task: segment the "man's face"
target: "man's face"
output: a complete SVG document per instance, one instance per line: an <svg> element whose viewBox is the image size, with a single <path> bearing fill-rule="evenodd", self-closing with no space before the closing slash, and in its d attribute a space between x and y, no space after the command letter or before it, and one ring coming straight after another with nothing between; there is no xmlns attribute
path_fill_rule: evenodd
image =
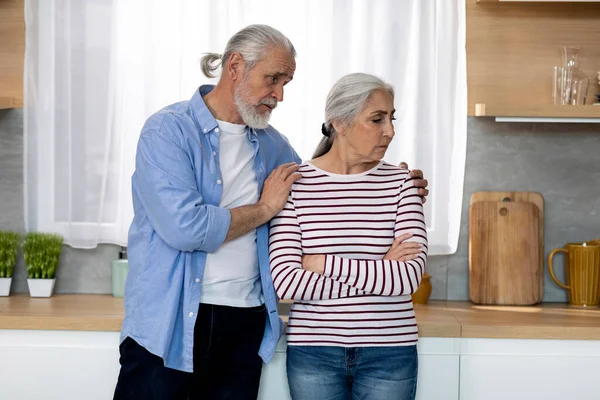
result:
<svg viewBox="0 0 600 400"><path fill-rule="evenodd" d="M278 102L283 102L284 86L293 79L293 75L295 71L295 60L292 54L280 47L274 47L268 51L264 58L260 61L249 71L245 71L241 80L235 89L235 103L244 122L252 128L263 129L267 127L272 110L277 107Z"/></svg>

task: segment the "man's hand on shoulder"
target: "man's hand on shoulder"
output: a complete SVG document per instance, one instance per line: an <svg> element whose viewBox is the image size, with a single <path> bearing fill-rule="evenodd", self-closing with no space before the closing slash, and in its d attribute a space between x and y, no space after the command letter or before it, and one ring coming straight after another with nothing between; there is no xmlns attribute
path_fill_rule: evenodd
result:
<svg viewBox="0 0 600 400"><path fill-rule="evenodd" d="M262 194L258 204L266 209L268 214L270 215L270 219L277 215L284 207L288 199L291 187L293 183L302 177L301 173L298 173L299 165L295 163L288 163L280 166L273 170L269 176L265 181Z"/></svg>
<svg viewBox="0 0 600 400"><path fill-rule="evenodd" d="M427 188L429 182L424 178L422 170L415 169L410 171L411 178L415 178L414 185L419 189L418 192L420 196L421 196L424 204L427 200L426 196L428 196L429 192ZM408 164L402 161L399 165L401 168L408 169Z"/></svg>

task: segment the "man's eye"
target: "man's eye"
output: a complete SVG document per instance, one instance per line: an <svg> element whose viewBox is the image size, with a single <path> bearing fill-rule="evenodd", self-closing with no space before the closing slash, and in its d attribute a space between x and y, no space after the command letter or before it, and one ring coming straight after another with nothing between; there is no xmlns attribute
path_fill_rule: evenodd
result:
<svg viewBox="0 0 600 400"><path fill-rule="evenodd" d="M396 117L392 117L391 120L394 121L398 119Z"/></svg>
<svg viewBox="0 0 600 400"><path fill-rule="evenodd" d="M372 122L379 123L382 121L380 117L379 119L372 120L374 121Z"/></svg>
<svg viewBox="0 0 600 400"><path fill-rule="evenodd" d="M278 82L278 78L274 76L268 76L268 77L267 81L268 79L269 84L276 84Z"/></svg>

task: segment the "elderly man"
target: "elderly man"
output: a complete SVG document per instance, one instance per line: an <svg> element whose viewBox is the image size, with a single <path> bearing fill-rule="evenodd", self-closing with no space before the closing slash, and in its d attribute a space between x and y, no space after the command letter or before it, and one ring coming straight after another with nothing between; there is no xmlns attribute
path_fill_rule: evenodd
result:
<svg viewBox="0 0 600 400"><path fill-rule="evenodd" d="M284 207L292 184L300 177L297 164L301 161L285 137L268 124L271 112L283 98L284 86L293 79L295 68L295 49L287 37L269 26L253 25L243 29L230 39L223 55L209 54L202 59L202 70L208 77L221 66L221 78L216 86L201 86L189 100L166 107L150 117L144 125L138 144L135 173L132 178L134 217L129 234L129 256L130 270L125 293L125 318L122 329L120 351L121 370L115 392L115 399L256 399L263 360L269 362L282 332L269 266L268 243L268 222ZM427 196L426 181L420 179L421 195Z"/></svg>

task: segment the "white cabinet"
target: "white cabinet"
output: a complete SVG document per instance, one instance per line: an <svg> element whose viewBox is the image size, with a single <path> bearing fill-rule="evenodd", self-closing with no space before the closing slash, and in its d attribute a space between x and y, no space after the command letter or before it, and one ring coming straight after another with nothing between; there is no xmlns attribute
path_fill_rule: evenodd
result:
<svg viewBox="0 0 600 400"><path fill-rule="evenodd" d="M555 400L572 399L585 400L600 399L600 341L488 339L421 338L419 342L419 372L417 400L529 400L534 399ZM119 370L118 356L119 333L113 332L0 330L0 399L15 400L104 400L112 397ZM272 362L264 367L259 396L259 400L290 400L285 370L285 338L279 344Z"/></svg>
<svg viewBox="0 0 600 400"><path fill-rule="evenodd" d="M104 400L112 398L119 370L119 334L113 332L50 331L18 330L0 330L0 399L11 400Z"/></svg>
<svg viewBox="0 0 600 400"><path fill-rule="evenodd" d="M420 338L418 346L419 360L419 374L417 388L417 400L458 400L460 339L440 338ZM272 361L263 368L259 400L290 400L285 370L286 358L285 335L278 345L275 355Z"/></svg>
<svg viewBox="0 0 600 400"><path fill-rule="evenodd" d="M263 365L258 400L290 400L286 372L286 338L284 335L278 344L273 358L269 364Z"/></svg>
<svg viewBox="0 0 600 400"><path fill-rule="evenodd" d="M112 397L119 370L118 357L119 334L114 332L48 331L19 330L0 330L0 399L22 400L104 400ZM459 352L459 339L421 338L419 344L419 361L418 400L458 400ZM289 395L285 367L285 336L279 344L272 362L264 366L259 396L259 400L289 400Z"/></svg>
<svg viewBox="0 0 600 400"><path fill-rule="evenodd" d="M460 349L461 339L455 338L420 338L418 346L419 358L419 374L417 386L417 400L459 400Z"/></svg>
<svg viewBox="0 0 600 400"><path fill-rule="evenodd" d="M463 339L461 351L460 382L460 400L529 400L533 399L556 400L572 399L583 400L600 400L600 341L550 340L496 339Z"/></svg>

